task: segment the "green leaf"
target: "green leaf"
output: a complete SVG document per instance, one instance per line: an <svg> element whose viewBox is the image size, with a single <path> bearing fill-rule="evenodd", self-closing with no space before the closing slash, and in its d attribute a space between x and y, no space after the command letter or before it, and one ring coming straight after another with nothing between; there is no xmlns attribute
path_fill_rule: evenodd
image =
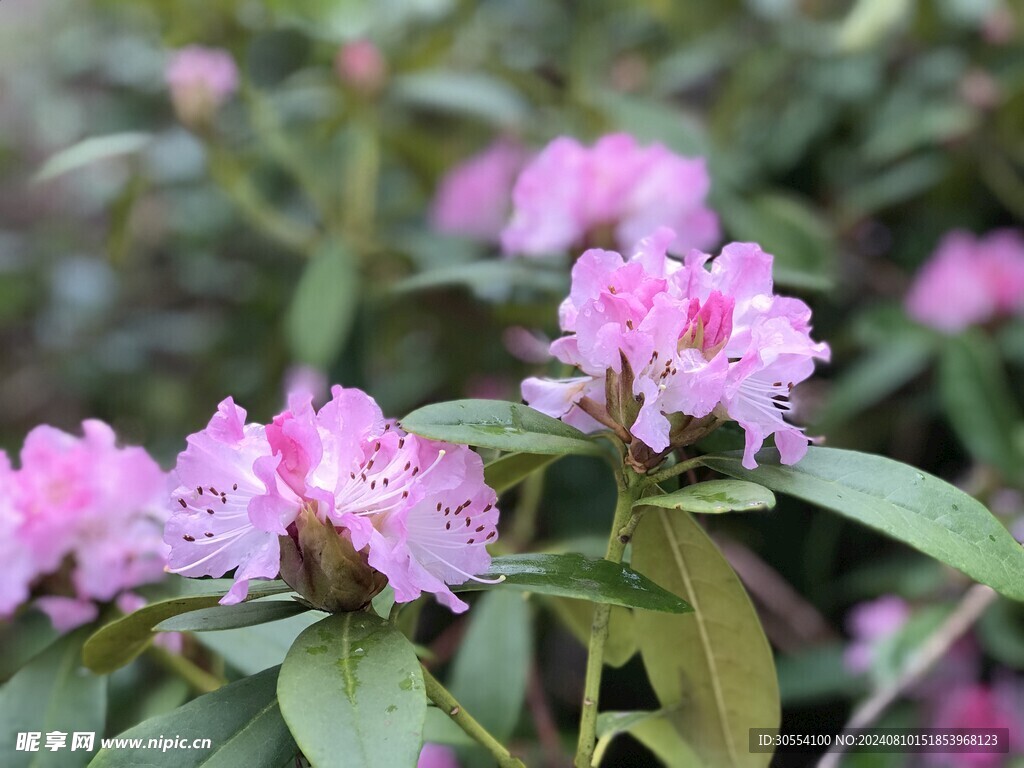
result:
<svg viewBox="0 0 1024 768"><path fill-rule="evenodd" d="M637 653L637 642L632 610L624 607L613 606L610 614L608 635L605 646L604 661L606 665L617 668L627 663ZM553 598L546 602L585 649L588 644L593 622L594 605L588 601L564 598Z"/></svg>
<svg viewBox="0 0 1024 768"><path fill-rule="evenodd" d="M453 70L435 69L406 74L395 78L392 88L394 96L412 105L444 112L451 112L481 118L500 127L507 128L524 124L529 114L529 107L521 95L505 81L482 72L462 72Z"/></svg>
<svg viewBox="0 0 1024 768"><path fill-rule="evenodd" d="M301 632L321 620L324 614L318 611L310 611L284 620L231 630L203 632L195 636L198 642L226 659L229 664L243 674L252 675L283 663L289 649Z"/></svg>
<svg viewBox="0 0 1024 768"><path fill-rule="evenodd" d="M529 607L519 594L496 592L484 596L474 605L470 615L470 625L453 664L449 688L462 705L499 741L504 741L512 734L522 712L531 653L532 622Z"/></svg>
<svg viewBox="0 0 1024 768"><path fill-rule="evenodd" d="M159 632L176 631L188 631L199 632L236 629L285 619L309 611L309 607L293 600L272 600L267 601L244 603L235 605L204 608L169 618L159 623L154 629Z"/></svg>
<svg viewBox="0 0 1024 768"><path fill-rule="evenodd" d="M486 483L499 495L512 488L535 472L539 471L555 461L559 457L546 454L512 453L501 457L487 464L484 470L484 478Z"/></svg>
<svg viewBox="0 0 1024 768"><path fill-rule="evenodd" d="M217 592L211 594L184 596L152 603L103 627L87 640L83 649L83 661L87 667L97 673L106 674L128 663L142 653L155 636L154 629L161 622L174 616L217 605L224 593ZM290 587L279 581L251 582L247 600L290 591Z"/></svg>
<svg viewBox="0 0 1024 768"><path fill-rule="evenodd" d="M53 627L49 617L39 611L30 609L22 612L12 619L0 622L0 680L7 680L23 665L46 648L59 637L59 633Z"/></svg>
<svg viewBox="0 0 1024 768"><path fill-rule="evenodd" d="M593 765L599 765L608 746L615 737L624 733L630 734L652 751L667 768L703 768L704 763L671 722L667 713L662 711L652 712L605 712L598 716L597 731L598 741L594 756Z"/></svg>
<svg viewBox="0 0 1024 768"><path fill-rule="evenodd" d="M778 493L788 494L838 513L897 539L1014 599L1024 600L1024 550L982 504L955 487L933 476L888 458L839 449L811 447L804 459L794 466L781 466L777 450L761 451L756 458L760 466L755 471L742 468L740 452L700 458L704 465L730 476L759 483Z"/></svg>
<svg viewBox="0 0 1024 768"><path fill-rule="evenodd" d="M285 318L287 340L296 360L322 368L328 367L336 358L344 346L355 318L359 300L359 276L354 255L345 245L336 240L328 240L315 250L298 283Z"/></svg>
<svg viewBox="0 0 1024 768"><path fill-rule="evenodd" d="M174 749L174 760L158 760L153 749L124 747L100 750L89 768L132 768L145 765L172 764L178 768L234 768L239 765L248 768L278 768L293 758L298 749L282 717L276 695L279 668L272 668L254 676L248 677L198 698L169 713L147 720L119 735L118 739L141 739L144 746L152 739L183 737L210 739L210 748Z"/></svg>
<svg viewBox="0 0 1024 768"><path fill-rule="evenodd" d="M90 629L82 628L56 641L15 674L0 690L0 750L5 768L72 768L85 765L92 755L86 750L69 751L73 732L90 732L103 734L106 708L106 680L81 668L81 649ZM18 732L40 732L40 751L15 751ZM59 731L68 734L66 748L58 751L45 750L45 733Z"/></svg>
<svg viewBox="0 0 1024 768"><path fill-rule="evenodd" d="M35 175L32 181L39 182L47 181L101 160L138 152L150 142L152 134L140 132L126 132L87 138L58 152L47 160Z"/></svg>
<svg viewBox="0 0 1024 768"><path fill-rule="evenodd" d="M556 455L577 454L605 456L600 447L579 430L521 404L495 400L458 400L425 406L409 414L401 422L403 429L427 438L506 451Z"/></svg>
<svg viewBox="0 0 1024 768"><path fill-rule="evenodd" d="M712 480L688 486L671 493L644 498L635 503L634 507L649 506L687 511L693 513L722 513L732 511L747 511L772 509L775 505L775 495L766 488L755 483L731 480Z"/></svg>
<svg viewBox="0 0 1024 768"><path fill-rule="evenodd" d="M627 566L599 558L589 558L576 553L560 554L525 554L496 557L482 579L504 578L498 585L471 581L452 587L453 591L460 592L488 589L514 589L628 607L641 607L649 610L673 613L683 613L693 610L685 602Z"/></svg>
<svg viewBox="0 0 1024 768"><path fill-rule="evenodd" d="M410 641L393 626L370 613L333 614L303 631L290 649L281 670L277 688L282 714L302 752L314 767L338 766L340 758L350 768L415 765L420 751L427 704L420 666Z"/></svg>
<svg viewBox="0 0 1024 768"><path fill-rule="evenodd" d="M747 752L748 729L752 727L777 727L780 721L779 694L771 650L754 609L736 574L703 530L688 513L654 509L644 515L633 539L632 566L693 604L693 615L677 616L640 610L634 611L638 642L648 677L663 708L679 710L671 718L672 724L706 763L721 768L767 766L772 755Z"/></svg>
<svg viewBox="0 0 1024 768"><path fill-rule="evenodd" d="M809 705L832 699L851 699L865 691L866 683L863 677L851 674L844 662L845 647L837 643L808 649L797 654L780 656L776 660L781 698L787 705Z"/></svg>
<svg viewBox="0 0 1024 768"><path fill-rule="evenodd" d="M942 349L939 374L939 390L946 415L960 440L977 460L999 468L1009 479L1024 480L1024 459L1013 438L1013 430L1022 420L996 348L988 338L979 333L969 333L947 339Z"/></svg>
<svg viewBox="0 0 1024 768"><path fill-rule="evenodd" d="M457 264L444 264L404 279L391 288L395 293L409 293L453 286L464 287L480 298L501 300L508 298L513 288L520 287L553 294L564 294L568 287L564 272L543 268L535 264L528 264L521 261L489 260Z"/></svg>

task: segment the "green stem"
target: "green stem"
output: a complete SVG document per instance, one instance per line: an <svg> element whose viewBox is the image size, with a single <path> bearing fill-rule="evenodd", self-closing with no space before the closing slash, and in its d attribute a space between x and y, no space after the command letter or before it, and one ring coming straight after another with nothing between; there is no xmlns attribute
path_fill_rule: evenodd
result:
<svg viewBox="0 0 1024 768"><path fill-rule="evenodd" d="M163 667L182 678L197 693L202 694L214 692L225 685L225 681L209 673L179 654L169 652L163 648L153 645L148 650L149 655Z"/></svg>
<svg viewBox="0 0 1024 768"><path fill-rule="evenodd" d="M600 686L611 610L611 606L606 604L595 604L593 620L589 644L579 738L574 764L578 768L590 768L595 749L596 731ZM625 547L639 518L639 512L634 513L632 505L640 496L643 489L641 476L625 468L625 478L619 480L617 501L605 558L614 563L621 563Z"/></svg>
<svg viewBox="0 0 1024 768"><path fill-rule="evenodd" d="M701 458L694 458L679 463L650 475L646 475L642 480L642 487L647 488L679 475L701 465Z"/></svg>
<svg viewBox="0 0 1024 768"><path fill-rule="evenodd" d="M516 758L465 710L453 695L423 666L422 671L428 698L445 713L468 735L489 751L495 759L499 768L525 768L524 764Z"/></svg>

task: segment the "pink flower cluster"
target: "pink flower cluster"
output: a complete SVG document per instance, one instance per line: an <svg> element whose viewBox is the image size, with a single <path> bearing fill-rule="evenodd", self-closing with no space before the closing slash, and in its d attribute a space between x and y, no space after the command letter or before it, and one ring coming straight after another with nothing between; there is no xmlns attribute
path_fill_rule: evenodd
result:
<svg viewBox="0 0 1024 768"><path fill-rule="evenodd" d="M172 101L179 118L188 125L194 125L209 120L218 107L237 91L239 81L237 67L231 55L226 50L196 46L189 46L173 53L166 68L165 77L171 92Z"/></svg>
<svg viewBox="0 0 1024 768"><path fill-rule="evenodd" d="M495 492L484 483L482 459L468 448L429 441L405 433L393 422L386 421L374 400L359 390L333 387L331 400L315 412L307 395L291 396L288 409L267 425L246 423L246 412L227 397L204 430L190 436L175 470L179 485L173 492L165 539L170 546L170 571L187 576L220 576L235 568L235 584L221 602L233 605L246 597L250 578L276 578L281 568L280 536L293 535L295 522L304 508L312 511L320 522L331 525L367 558L368 565L387 576L398 602L410 601L429 591L456 613L468 608L446 585L462 583L487 569L491 561L485 545L495 540L498 515Z"/></svg>
<svg viewBox="0 0 1024 768"><path fill-rule="evenodd" d="M879 642L895 634L906 623L910 616L910 609L906 601L896 595L885 595L875 600L858 604L850 612L847 618L847 626L853 640L844 653L844 664L850 671L858 673L867 671L871 667L872 657Z"/></svg>
<svg viewBox="0 0 1024 768"><path fill-rule="evenodd" d="M1019 726L1024 720L1024 684L1011 676L1005 676L988 685L977 683L966 684L944 690L938 701L930 726L941 729L972 728L988 730L1004 728L1008 730L1009 753L980 752L967 748L949 750L946 754L936 753L926 755L926 765L947 768L994 768L1017 765L1016 759L1024 755L1024 734Z"/></svg>
<svg viewBox="0 0 1024 768"><path fill-rule="evenodd" d="M659 143L643 147L629 134L609 134L588 148L569 137L555 139L522 171L513 190L513 215L502 235L503 248L508 254L539 255L603 244L608 229L621 250L631 250L640 239L660 226L672 227L676 234L669 246L673 252L683 253L692 248L712 248L720 239L718 216L704 205L711 183L704 159L680 157Z"/></svg>
<svg viewBox="0 0 1024 768"><path fill-rule="evenodd" d="M957 231L949 233L941 242L933 255L918 274L906 298L906 311L915 320L947 333L956 333L972 325L987 322L999 316L1024 312L1024 236L1013 230L998 230L979 238L967 232Z"/></svg>
<svg viewBox="0 0 1024 768"><path fill-rule="evenodd" d="M442 179L435 196L430 213L431 226L435 231L474 238L486 242L497 242L511 210L511 192L514 181L526 158L525 149L511 139L501 138L479 153L452 168Z"/></svg>
<svg viewBox="0 0 1024 768"><path fill-rule="evenodd" d="M84 421L81 439L49 426L38 426L27 435L21 454L21 469L13 469L6 455L0 452L0 519L8 533L0 544L0 559L4 570L0 590L0 616L8 616L34 593L39 595L34 603L50 616L57 630L66 630L95 619L99 603L132 598L128 590L163 578L167 549L162 540L168 477L141 447L117 448L113 431L101 421Z"/></svg>
<svg viewBox="0 0 1024 768"><path fill-rule="evenodd" d="M666 249L676 238L672 231L663 227L640 243L631 259L610 251L593 249L584 253L573 267L571 292L560 307L560 325L567 335L554 341L549 349L556 358L581 370L582 376L566 380L527 379L522 385L523 398L534 408L589 431L607 422L601 410L609 406L611 417L657 455L694 439L696 422L702 424L701 434L725 420L736 420L746 432L744 467L756 467L754 456L766 438L773 434L784 463L795 463L805 454L808 441L800 429L785 422L791 388L811 375L815 359L829 360L829 346L810 339L810 309L803 301L773 294L772 257L753 243L731 243L708 266L710 255L694 250L681 262L666 257ZM638 411L626 420L615 419L615 405L607 402L607 394L624 381L630 384L626 399L639 404Z"/></svg>

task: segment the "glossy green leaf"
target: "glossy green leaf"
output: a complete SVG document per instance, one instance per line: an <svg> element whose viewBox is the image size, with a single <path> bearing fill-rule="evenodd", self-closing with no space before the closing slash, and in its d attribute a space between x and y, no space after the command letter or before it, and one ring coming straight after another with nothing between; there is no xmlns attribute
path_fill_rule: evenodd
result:
<svg viewBox="0 0 1024 768"><path fill-rule="evenodd" d="M613 712L604 712L598 717L597 728L598 741L594 756L593 765L599 765L608 746L615 737L624 733L630 734L654 753L666 768L702 768L706 765L682 736L670 720L670 714L661 711L645 712Z"/></svg>
<svg viewBox="0 0 1024 768"><path fill-rule="evenodd" d="M484 471L486 483L499 495L515 486L535 472L539 471L555 461L559 457L548 454L510 453L495 460L486 465Z"/></svg>
<svg viewBox="0 0 1024 768"><path fill-rule="evenodd" d="M482 72L466 72L451 70L434 69L406 74L396 78L392 90L394 95L408 104L443 112L453 112L480 118L504 128L520 125L525 121L529 113L527 104L520 94L505 81Z"/></svg>
<svg viewBox="0 0 1024 768"><path fill-rule="evenodd" d="M425 406L409 414L401 422L403 429L427 438L512 452L561 455L570 454L605 455L599 446L577 429L521 404L495 400L458 400Z"/></svg>
<svg viewBox="0 0 1024 768"><path fill-rule="evenodd" d="M87 640L83 649L83 660L88 668L103 675L128 663L144 651L154 637L154 628L163 621L174 616L217 605L224 593L219 591L214 593L179 597L152 603L103 627ZM251 582L247 600L290 591L290 587L279 581Z"/></svg>
<svg viewBox="0 0 1024 768"><path fill-rule="evenodd" d="M748 729L752 727L777 727L780 721L779 697L772 652L755 611L739 579L705 532L688 513L653 508L644 515L633 539L632 566L693 604L694 614L681 616L638 610L634 612L639 647L651 683L663 708L678 710L671 718L672 724L706 763L722 768L767 766L772 755L747 752Z"/></svg>
<svg viewBox="0 0 1024 768"><path fill-rule="evenodd" d="M702 464L724 474L762 484L776 492L791 495L835 512L889 535L959 570L1013 599L1024 600L1024 549L983 505L960 490L940 479L909 466L884 457L831 448L811 447L805 457L794 466L781 465L777 450L763 450L757 456L758 468L750 471L742 467L740 453L701 457Z"/></svg>
<svg viewBox="0 0 1024 768"><path fill-rule="evenodd" d="M688 612L692 609L682 600L624 564L613 563L602 558L589 558L576 553L559 554L525 554L496 557L482 579L504 579L498 584L488 584L470 580L451 589L458 592L494 589L501 591L513 589L629 607L642 607L649 610L676 613Z"/></svg>
<svg viewBox="0 0 1024 768"><path fill-rule="evenodd" d="M210 748L173 749L173 760L154 758L160 753L150 749L125 746L100 750L90 768L134 768L138 766L172 764L177 768L279 768L297 754L298 749L282 717L276 695L278 668L272 668L202 696L169 713L147 720L119 735L118 739L141 739L144 746L152 739L184 737L210 739Z"/></svg>
<svg viewBox="0 0 1024 768"><path fill-rule="evenodd" d="M415 765L420 750L427 703L421 670L411 643L398 629L373 614L358 612L332 615L306 629L295 641L282 666L277 688L282 714L302 752L315 768L329 768L343 762L352 768Z"/></svg>
<svg viewBox="0 0 1024 768"><path fill-rule="evenodd" d="M767 510L775 507L775 496L769 489L752 482L731 480L712 480L691 485L667 494L648 497L635 502L634 507L649 506L704 514L737 511Z"/></svg>
<svg viewBox="0 0 1024 768"><path fill-rule="evenodd" d="M970 332L962 336L949 338L944 344L940 358L939 390L946 415L960 440L977 460L999 468L1011 479L1024 479L1024 456L1014 441L1013 432L1024 420L1016 403L996 348L990 340L981 334Z"/></svg>
<svg viewBox="0 0 1024 768"><path fill-rule="evenodd" d="M58 152L47 160L35 175L34 181L39 182L47 181L96 162L128 154L137 153L147 145L152 138L151 134L140 132L125 132L114 134L87 138Z"/></svg>
<svg viewBox="0 0 1024 768"><path fill-rule="evenodd" d="M161 622L155 628L156 632L183 631L201 632L234 629L267 623L284 619L309 611L307 606L293 600L271 600L205 608L172 617Z"/></svg>
<svg viewBox="0 0 1024 768"><path fill-rule="evenodd" d="M470 611L470 625L452 667L449 688L462 705L489 731L500 741L506 740L512 733L522 713L531 654L532 621L529 607L521 595L510 592L495 592L483 596Z"/></svg>
<svg viewBox="0 0 1024 768"><path fill-rule="evenodd" d="M637 653L637 642L632 610L621 606L613 606L609 618L609 627L605 647L604 661L606 665L617 668L627 663ZM546 602L585 649L588 645L593 621L594 605L587 601L564 598L554 598Z"/></svg>
<svg viewBox="0 0 1024 768"><path fill-rule="evenodd" d="M296 360L323 368L331 364L343 348L355 318L359 300L359 276L354 254L342 243L332 240L324 243L315 250L298 283L285 319L287 339Z"/></svg>
<svg viewBox="0 0 1024 768"><path fill-rule="evenodd" d="M105 679L92 674L81 667L81 649L90 629L84 628L69 634L55 642L16 673L0 690L0 750L5 768L74 768L87 764L93 753L84 750L70 751L73 732L104 732L107 687ZM18 732L35 732L41 734L39 751L16 751ZM68 734L66 749L55 751L45 750L45 733L58 731Z"/></svg>
<svg viewBox="0 0 1024 768"><path fill-rule="evenodd" d="M230 630L201 632L194 636L200 644L225 658L230 665L243 674L252 675L283 663L289 649L301 632L321 620L324 614L318 611L309 611L283 620Z"/></svg>

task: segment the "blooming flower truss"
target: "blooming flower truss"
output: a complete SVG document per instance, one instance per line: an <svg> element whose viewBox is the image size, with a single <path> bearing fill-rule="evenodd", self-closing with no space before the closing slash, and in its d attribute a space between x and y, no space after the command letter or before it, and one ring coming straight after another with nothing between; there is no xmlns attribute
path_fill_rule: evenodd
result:
<svg viewBox="0 0 1024 768"><path fill-rule="evenodd" d="M491 561L485 545L497 539L496 493L484 483L482 460L468 448L429 441L405 433L393 422L385 420L375 401L363 392L335 386L330 401L315 413L307 394L290 397L288 409L267 425L245 423L246 412L229 398L224 400L204 431L191 435L175 469L179 484L173 492L165 538L170 547L170 571L188 576L220 576L235 568L235 584L221 602L231 605L245 598L250 578L275 578L284 566L282 544L308 551L303 526L320 525L343 544L354 564L386 576L399 603L413 600L423 592L434 592L442 603L458 613L468 608L447 586L462 583L487 569ZM364 605L385 583L371 579L348 609ZM300 556L315 559L319 553L301 550Z"/></svg>
<svg viewBox="0 0 1024 768"><path fill-rule="evenodd" d="M673 252L682 253L691 248L710 248L720 240L719 222L716 214L704 205L711 183L704 159L678 156L659 143L642 147L628 134L609 134L588 148L569 137L557 138L526 166L517 180L512 193L513 214L501 237L504 250L509 254L540 255L593 245L604 245L609 233L620 249L631 250L640 239L661 225L673 228L676 234L669 245Z"/></svg>
<svg viewBox="0 0 1024 768"><path fill-rule="evenodd" d="M0 545L5 577L0 588L0 615L8 615L34 595L36 605L50 616L56 628L63 631L95 619L99 602L133 600L129 590L162 579L167 551L161 536L165 518L164 500L167 490L167 477L143 448L117 448L114 432L102 421L84 421L81 439L49 426L39 426L28 434L21 452L21 468L13 469L6 455L0 452L0 516L9 534Z"/></svg>
<svg viewBox="0 0 1024 768"><path fill-rule="evenodd" d="M515 178L527 157L524 148L511 139L503 138L494 142L484 150L451 169L440 182L430 213L431 227L439 232L465 236L487 242L498 242L511 208L511 192Z"/></svg>
<svg viewBox="0 0 1024 768"><path fill-rule="evenodd" d="M987 322L999 316L1024 312L1024 236L1013 230L998 230L980 238L963 231L952 232L944 238L929 261L920 271L906 298L906 310L913 319L947 333L956 333L972 325Z"/></svg>
<svg viewBox="0 0 1024 768"><path fill-rule="evenodd" d="M199 125L209 120L220 106L237 90L239 81L237 67L231 55L226 50L197 46L189 46L173 53L165 69L165 77L171 92L171 99L179 118L187 125Z"/></svg>
<svg viewBox="0 0 1024 768"><path fill-rule="evenodd" d="M752 243L731 243L715 258L694 249L681 263L668 257L665 250L676 239L673 231L663 228L643 240L629 260L614 252L595 249L585 252L573 267L571 292L560 307L560 324L567 335L555 340L549 349L556 358L579 369L583 375L565 380L526 379L521 389L530 406L588 431L610 425L629 444L632 463L652 467L671 449L694 442L725 421L736 420L746 432L743 466L755 468L754 454L772 434L784 463L793 464L805 454L808 440L800 429L785 422L791 388L811 375L815 359L829 360L829 346L810 339L810 309L800 300L773 294L772 257Z"/></svg>

